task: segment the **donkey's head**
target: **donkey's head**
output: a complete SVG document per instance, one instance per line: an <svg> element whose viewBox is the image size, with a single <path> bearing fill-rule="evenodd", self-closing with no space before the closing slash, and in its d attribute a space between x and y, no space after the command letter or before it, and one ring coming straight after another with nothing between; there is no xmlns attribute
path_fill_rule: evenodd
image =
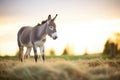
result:
<svg viewBox="0 0 120 80"><path fill-rule="evenodd" d="M55 38L56 40L58 36L57 35L56 26L55 22L54 22L57 16L57 13L56 16L52 19L51 20L51 15L49 15L47 21L47 25L48 25L46 30L47 34L55 40Z"/></svg>

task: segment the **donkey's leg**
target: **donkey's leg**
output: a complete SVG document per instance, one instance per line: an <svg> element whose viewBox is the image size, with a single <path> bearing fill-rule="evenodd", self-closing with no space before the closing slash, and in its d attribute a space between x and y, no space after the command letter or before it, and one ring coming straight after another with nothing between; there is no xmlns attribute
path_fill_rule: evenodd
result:
<svg viewBox="0 0 120 80"><path fill-rule="evenodd" d="M30 58L31 47L27 47L26 54L25 53L25 58L28 58L26 59Z"/></svg>
<svg viewBox="0 0 120 80"><path fill-rule="evenodd" d="M37 47L33 42L33 46L34 54L35 62L37 62L38 55L37 54Z"/></svg>
<svg viewBox="0 0 120 80"><path fill-rule="evenodd" d="M19 61L21 61L22 63L23 59L23 53L24 47L22 46L20 47L19 48Z"/></svg>
<svg viewBox="0 0 120 80"><path fill-rule="evenodd" d="M42 62L44 62L45 59L44 54L44 46L43 44L40 48L40 50Z"/></svg>

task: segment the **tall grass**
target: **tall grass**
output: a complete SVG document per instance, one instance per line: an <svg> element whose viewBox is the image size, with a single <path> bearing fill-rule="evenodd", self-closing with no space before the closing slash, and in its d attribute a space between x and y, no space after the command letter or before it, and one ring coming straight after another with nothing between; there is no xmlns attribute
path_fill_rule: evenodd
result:
<svg viewBox="0 0 120 80"><path fill-rule="evenodd" d="M100 56L89 56L91 55L83 56L69 56L65 55L67 56L60 56L62 57L56 56L47 56L45 63L41 63L40 58L37 63L34 62L34 58L32 58L28 60L24 60L24 62L23 63L19 62L17 58L15 57L1 57L0 60L0 80L120 80L120 59L112 59L112 60L105 56L104 57Z"/></svg>
<svg viewBox="0 0 120 80"><path fill-rule="evenodd" d="M0 62L0 66L2 66L0 70L0 79L5 80L89 80L88 76L87 76L83 73L82 72L76 65L71 63L67 61L62 61L58 62L60 61L53 63L55 62L45 62L44 64L39 62L37 63L35 63L30 61L22 63L14 62L16 63L12 62L7 61L9 62L4 61L6 62Z"/></svg>
<svg viewBox="0 0 120 80"><path fill-rule="evenodd" d="M18 60L13 59L9 60L6 59L0 60L0 80L120 80L120 61L119 59L115 60L110 60L108 59L106 60L98 58L99 59L83 59L71 60L56 58L48 58L45 63L41 63L40 59L39 59L37 64L36 62L35 64L34 59L27 60L22 63L17 61Z"/></svg>

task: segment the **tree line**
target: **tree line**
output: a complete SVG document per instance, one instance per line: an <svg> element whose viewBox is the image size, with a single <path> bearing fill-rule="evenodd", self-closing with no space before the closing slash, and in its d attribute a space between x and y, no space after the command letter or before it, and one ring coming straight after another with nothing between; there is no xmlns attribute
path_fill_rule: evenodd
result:
<svg viewBox="0 0 120 80"><path fill-rule="evenodd" d="M104 47L103 54L108 55L110 55L110 57L115 57L115 56L120 54L120 33L115 33L113 38L112 39L108 39L105 44Z"/></svg>

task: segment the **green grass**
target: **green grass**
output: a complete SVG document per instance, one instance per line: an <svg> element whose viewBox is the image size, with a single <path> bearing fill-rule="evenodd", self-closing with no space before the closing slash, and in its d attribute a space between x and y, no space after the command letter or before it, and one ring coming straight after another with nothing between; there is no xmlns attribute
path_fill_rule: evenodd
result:
<svg viewBox="0 0 120 80"><path fill-rule="evenodd" d="M68 60L79 60L80 59L85 60L98 59L105 59L103 60L110 59L120 59L120 55L116 56L113 58L109 57L111 56L106 55L102 55L98 54L100 55L96 54L98 55L92 54L94 55L87 55L73 56L68 55L56 56L45 56L46 59L52 59L56 58ZM18 60L18 56L0 56L0 60L3 59L14 60ZM34 56L31 56L31 58L34 58ZM40 56L39 55L39 57L40 57Z"/></svg>

